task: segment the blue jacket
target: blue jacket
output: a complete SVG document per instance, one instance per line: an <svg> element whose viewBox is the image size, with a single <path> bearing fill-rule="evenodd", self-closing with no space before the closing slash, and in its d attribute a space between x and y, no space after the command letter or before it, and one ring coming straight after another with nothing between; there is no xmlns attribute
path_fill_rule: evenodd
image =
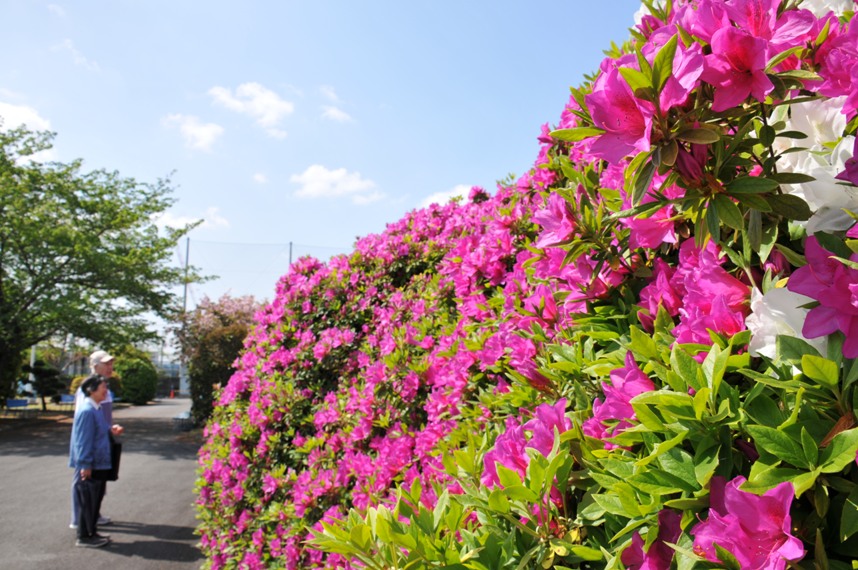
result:
<svg viewBox="0 0 858 570"><path fill-rule="evenodd" d="M81 469L111 469L111 446L109 436L110 427L100 410L96 409L92 400L86 398L82 407L75 416L71 434L69 466Z"/></svg>

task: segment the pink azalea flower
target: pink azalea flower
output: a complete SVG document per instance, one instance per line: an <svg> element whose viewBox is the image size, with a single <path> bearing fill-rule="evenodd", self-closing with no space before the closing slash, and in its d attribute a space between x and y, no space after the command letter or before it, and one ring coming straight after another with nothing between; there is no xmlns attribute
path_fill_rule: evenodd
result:
<svg viewBox="0 0 858 570"><path fill-rule="evenodd" d="M855 140L853 148L853 156L846 160L845 165L845 170L837 175L835 178L844 181L849 182L855 186L858 186L858 156L858 137L855 137Z"/></svg>
<svg viewBox="0 0 858 570"><path fill-rule="evenodd" d="M707 330L711 330L730 336L745 329L744 320L749 308L750 288L728 273L720 266L707 263L701 263L684 274L684 287L683 306L679 309L680 323L673 331L679 343L694 343L711 344Z"/></svg>
<svg viewBox="0 0 858 570"><path fill-rule="evenodd" d="M565 199L559 193L553 192L549 195L545 208L538 211L533 215L533 220L544 228L535 245L540 248L561 243L567 240L575 230L575 226L569 212L569 207Z"/></svg>
<svg viewBox="0 0 858 570"><path fill-rule="evenodd" d="M631 421L636 417L630 400L638 395L655 389L653 382L643 372L637 364L632 353L628 352L625 358L625 366L610 372L611 384L603 383L603 389L605 396L604 402L597 398L593 405L593 416L584 422L582 427L585 435L599 439L604 440L618 434L632 426ZM614 448L614 444L606 443L606 448Z"/></svg>
<svg viewBox="0 0 858 570"><path fill-rule="evenodd" d="M819 64L819 75L824 79L818 88L820 94L833 98L843 95L847 95L847 100L841 112L851 118L856 108L856 97L854 85L858 85L856 76L858 65L858 21L853 19L845 33L842 33L836 19L832 19L832 31L829 37L818 51L817 60Z"/></svg>
<svg viewBox="0 0 858 570"><path fill-rule="evenodd" d="M790 482L784 482L760 496L738 489L745 481L744 477L738 477L726 484L723 478L716 476L711 482L709 518L692 529L691 533L694 537L694 552L713 562L718 561L714 544L718 544L733 555L744 570L784 570L788 563L800 560L804 555L802 541L790 534L791 524L790 510L795 490Z"/></svg>
<svg viewBox="0 0 858 570"><path fill-rule="evenodd" d="M770 45L769 51L766 55L770 57L794 46L801 45L809 39L808 34L814 27L816 19L812 13L806 10L788 10L778 16L778 6L781 0L733 0L725 4L727 13L736 25L755 37L766 40Z"/></svg>
<svg viewBox="0 0 858 570"><path fill-rule="evenodd" d="M639 533L632 536L632 544L623 551L620 559L628 570L669 570L675 552L667 543L675 543L681 534L681 512L665 509L658 514L658 536L655 542L644 553L644 540Z"/></svg>
<svg viewBox="0 0 858 570"><path fill-rule="evenodd" d="M613 65L599 76L594 83L592 92L585 99L595 126L606 131L594 141L590 149L593 155L611 162L616 162L636 151L644 152L649 150L654 108L652 104L636 98L628 84L619 72L618 68Z"/></svg>
<svg viewBox="0 0 858 570"><path fill-rule="evenodd" d="M726 11L724 2L720 0L700 0L686 3L677 10L675 21L680 26L691 34L700 38L709 44L714 33L721 29L731 27L731 23Z"/></svg>
<svg viewBox="0 0 858 570"><path fill-rule="evenodd" d="M663 306L671 316L676 316L682 304L681 294L673 286L672 279L675 270L659 257L654 262L654 268L652 280L640 292L640 306L647 311L638 312L638 317L645 329L649 331L653 331L653 322L658 312L659 306Z"/></svg>
<svg viewBox="0 0 858 570"><path fill-rule="evenodd" d="M526 443L523 426L516 426L511 419L507 425L506 431L497 438L493 449L484 456L484 471L480 481L489 488L501 485L497 473L497 463L515 472L523 479L529 462L529 458L525 451Z"/></svg>
<svg viewBox="0 0 858 570"><path fill-rule="evenodd" d="M846 335L842 353L848 358L858 358L858 270L853 269L832 258L833 254L821 246L816 238L812 236L807 239L805 253L808 263L794 272L788 282L786 289L816 299L820 304L809 311L802 329L803 337L814 338L827 335L839 330ZM858 261L858 254L851 254L850 261Z"/></svg>
<svg viewBox="0 0 858 570"><path fill-rule="evenodd" d="M526 447L537 449L543 456L548 456L555 442L555 428L560 435L572 428L572 423L566 415L567 400L563 398L553 405L543 403L535 409L533 418L524 425L524 429L532 432L532 436Z"/></svg>
<svg viewBox="0 0 858 570"><path fill-rule="evenodd" d="M766 95L775 88L764 72L767 61L767 42L750 34L746 31L732 27L726 27L715 32L711 41L712 54L705 56L704 68L702 79L715 87L715 94L712 109L717 112L742 104L750 95L760 101L764 100Z"/></svg>

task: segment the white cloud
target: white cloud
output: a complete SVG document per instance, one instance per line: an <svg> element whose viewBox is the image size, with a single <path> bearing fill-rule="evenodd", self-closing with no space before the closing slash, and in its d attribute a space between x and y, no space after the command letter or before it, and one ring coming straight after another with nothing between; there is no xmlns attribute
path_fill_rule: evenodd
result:
<svg viewBox="0 0 858 570"><path fill-rule="evenodd" d="M334 103L339 102L339 99L333 87L329 86L321 86L320 91L325 98Z"/></svg>
<svg viewBox="0 0 858 570"><path fill-rule="evenodd" d="M2 129L10 129L25 125L28 129L41 131L46 130L50 130L50 121L39 115L38 111L31 107L23 105L15 105L0 101L0 119L2 119Z"/></svg>
<svg viewBox="0 0 858 570"><path fill-rule="evenodd" d="M70 39L67 39L52 48L56 51L64 51L70 53L75 64L95 72L100 70L98 63L87 58L78 50Z"/></svg>
<svg viewBox="0 0 858 570"><path fill-rule="evenodd" d="M193 149L206 151L210 151L212 146L218 138L222 135L224 131L223 127L214 123L202 123L198 117L190 115L176 114L172 114L162 119L162 124L168 127L178 127L187 147Z"/></svg>
<svg viewBox="0 0 858 570"><path fill-rule="evenodd" d="M229 221L219 214L219 209L211 205L202 216L192 217L194 216L183 216L175 215L169 212L163 214L155 219L155 223L161 227L180 228L197 221L201 218L204 220L199 228L211 229L226 228L230 227Z"/></svg>
<svg viewBox="0 0 858 570"><path fill-rule="evenodd" d="M319 164L308 167L303 173L290 176L290 181L301 185L294 195L300 198L334 198L347 197L351 198L353 203L363 205L380 200L384 195L375 189L376 185L373 181L362 178L359 172L349 172L343 168L331 170Z"/></svg>
<svg viewBox="0 0 858 570"><path fill-rule="evenodd" d="M459 197L467 198L472 187L473 186L461 184L445 192L438 192L431 195L422 201L420 207L423 208L427 207L434 203L436 204L443 205L447 203L454 198Z"/></svg>
<svg viewBox="0 0 858 570"><path fill-rule="evenodd" d="M66 13L65 9L61 6L57 4L49 4L48 9L51 13L58 17L65 17Z"/></svg>
<svg viewBox="0 0 858 570"><path fill-rule="evenodd" d="M268 183L268 179L266 175L262 173L255 173L252 178L254 182L258 183L259 184L266 184Z"/></svg>
<svg viewBox="0 0 858 570"><path fill-rule="evenodd" d="M282 138L286 136L286 132L279 128L280 122L294 111L294 104L283 99L276 93L258 83L251 82L239 85L234 92L228 88L218 86L211 88L208 92L215 103L228 109L250 117L271 136L277 138Z"/></svg>
<svg viewBox="0 0 858 570"><path fill-rule="evenodd" d="M322 117L328 119L339 122L351 122L352 118L349 114L336 107L332 106L322 106L323 110Z"/></svg>

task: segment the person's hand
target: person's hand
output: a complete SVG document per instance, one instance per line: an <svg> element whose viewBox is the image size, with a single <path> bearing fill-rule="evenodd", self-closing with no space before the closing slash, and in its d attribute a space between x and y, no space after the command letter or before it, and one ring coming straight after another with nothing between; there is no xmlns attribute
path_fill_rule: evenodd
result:
<svg viewBox="0 0 858 570"><path fill-rule="evenodd" d="M111 428L113 435L118 436L123 434L124 432L124 427L118 424L114 424Z"/></svg>
<svg viewBox="0 0 858 570"><path fill-rule="evenodd" d="M88 480L91 476L91 469L81 469L80 476L81 480Z"/></svg>

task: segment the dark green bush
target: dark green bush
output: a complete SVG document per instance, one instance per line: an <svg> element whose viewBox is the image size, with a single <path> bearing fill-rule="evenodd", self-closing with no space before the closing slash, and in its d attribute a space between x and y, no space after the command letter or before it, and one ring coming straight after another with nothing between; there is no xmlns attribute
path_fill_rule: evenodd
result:
<svg viewBox="0 0 858 570"><path fill-rule="evenodd" d="M151 361L140 358L131 358L129 359L117 359L115 370L122 379L122 387L123 399L135 405L143 405L155 398L158 385L158 373Z"/></svg>

